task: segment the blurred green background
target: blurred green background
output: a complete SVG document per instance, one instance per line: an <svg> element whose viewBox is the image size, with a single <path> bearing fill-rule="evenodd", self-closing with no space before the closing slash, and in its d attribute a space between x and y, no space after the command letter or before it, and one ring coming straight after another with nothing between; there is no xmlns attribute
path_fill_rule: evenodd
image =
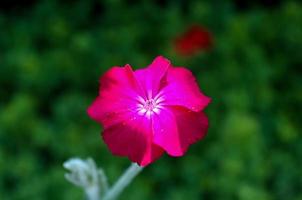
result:
<svg viewBox="0 0 302 200"><path fill-rule="evenodd" d="M130 163L127 159L112 156L100 138L100 126L88 118L85 110L98 94L98 77L112 66L129 63L135 68L145 67L159 54L169 58L174 65L186 66L194 72L202 89L213 101L206 110L210 120L210 129L206 138L191 147L184 158L172 158L166 155L145 169L123 193L121 200L161 199L168 200L198 199L217 200L302 200L302 143L301 132L302 108L302 3L298 1L251 1L211 0L205 1L139 0L41 0L1 0L0 5L0 200L47 199L81 200L82 192L64 179L63 162L70 157L77 156L84 158L91 156L105 169L112 183ZM212 49L190 57L182 57L175 52L174 40L192 24L198 24L207 28L213 34L214 42Z"/></svg>

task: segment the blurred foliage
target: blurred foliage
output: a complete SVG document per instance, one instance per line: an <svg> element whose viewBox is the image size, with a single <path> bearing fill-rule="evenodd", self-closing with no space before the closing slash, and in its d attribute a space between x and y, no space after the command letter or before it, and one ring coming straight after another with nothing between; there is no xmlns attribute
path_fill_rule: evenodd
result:
<svg viewBox="0 0 302 200"><path fill-rule="evenodd" d="M185 199L258 200L302 200L302 140L301 136L302 70L302 4L298 1L235 1L228 0L202 1L103 0L85 0L67 1L51 0L33 1L3 0L0 4L0 194L0 200L43 199L60 199L73 200L82 199L82 193L64 179L63 161L73 156L92 157L105 169L111 181L115 180L129 163L127 159L112 156L100 138L100 127L86 116L86 109L98 93L98 77L112 66L129 63L136 68L143 67L149 64L156 55L163 55L171 59L175 65L186 66L194 72L202 89L213 101L207 109L211 126L206 139L192 146L185 157L177 158L164 156L145 170L124 193L121 199L166 199L181 200ZM174 39L192 24L199 24L208 28L216 41L212 50L192 57L183 58L174 52Z"/></svg>

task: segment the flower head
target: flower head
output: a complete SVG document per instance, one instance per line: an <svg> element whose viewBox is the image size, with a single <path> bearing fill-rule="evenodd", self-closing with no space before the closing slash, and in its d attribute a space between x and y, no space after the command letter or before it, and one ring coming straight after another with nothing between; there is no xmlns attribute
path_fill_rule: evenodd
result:
<svg viewBox="0 0 302 200"><path fill-rule="evenodd" d="M191 27L190 27L186 32L176 39L175 44L175 49L178 54L185 56L189 56L194 54L202 50L208 49L212 46L212 42L213 43L211 34L204 28L200 26L196 25L195 25Z"/></svg>
<svg viewBox="0 0 302 200"><path fill-rule="evenodd" d="M103 125L104 129L102 136L106 144L114 155L126 156L132 161L137 163L142 166L146 166L161 156L165 152L172 156L180 156L184 155L189 146L204 137L208 127L208 119L202 111L210 103L210 98L201 93L194 77L190 71L182 67L172 67L170 61L159 55L147 68L134 71L129 64L123 67L114 67L108 70L100 79L100 84L99 95L88 109L88 113L90 117Z"/></svg>

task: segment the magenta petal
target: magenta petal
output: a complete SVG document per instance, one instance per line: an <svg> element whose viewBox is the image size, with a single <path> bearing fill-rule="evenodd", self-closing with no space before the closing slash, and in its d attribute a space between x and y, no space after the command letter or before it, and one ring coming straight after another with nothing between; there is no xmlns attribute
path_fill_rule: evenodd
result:
<svg viewBox="0 0 302 200"><path fill-rule="evenodd" d="M105 142L108 146L111 152L115 155L122 156L126 156L132 161L137 163L141 166L145 166L149 164L157 159L162 155L163 151L159 146L155 145L152 141L151 126L151 122L144 117L139 117L134 120L132 118L127 121L129 122L125 122L117 124L105 129L103 134L103 138Z"/></svg>
<svg viewBox="0 0 302 200"><path fill-rule="evenodd" d="M128 117L136 108L137 100L135 99L141 92L140 86L138 84L134 76L134 74L130 66L126 65L125 67L113 67L102 76L100 80L100 88L99 95L97 98L87 110L90 117L99 122L105 127L106 127L119 122Z"/></svg>
<svg viewBox="0 0 302 200"><path fill-rule="evenodd" d="M157 56L154 60L146 69L140 69L135 71L135 75L137 79L143 87L145 90L145 97L151 98L155 96L158 92L160 88L162 79L165 75L170 66L170 61L162 56Z"/></svg>
<svg viewBox="0 0 302 200"><path fill-rule="evenodd" d="M202 94L194 77L190 71L184 68L180 67L170 67L167 73L166 80L166 85L161 91L162 96L164 100L164 104L169 105L183 106L193 111L197 112L203 110L209 103L211 99L203 94Z"/></svg>
<svg viewBox="0 0 302 200"><path fill-rule="evenodd" d="M182 148L177 126L175 117L173 113L170 110L166 109L162 109L159 115L153 115L152 117L153 123L154 139L154 143L162 147L169 155L176 156L180 156L184 154L184 150Z"/></svg>
<svg viewBox="0 0 302 200"><path fill-rule="evenodd" d="M186 151L189 146L190 145L196 142L204 137L207 133L208 127L209 125L207 116L201 111L199 112L194 112L181 107L175 107L172 109L176 120L177 125L181 143L183 149Z"/></svg>
<svg viewBox="0 0 302 200"><path fill-rule="evenodd" d="M129 96L134 93L133 92L133 91L137 92L141 92L141 90L140 86L137 81L133 71L130 65L128 65L128 64L123 67L113 67L104 74L100 79L100 90L99 88L100 95L103 95L107 93L111 94L113 91L113 93L120 92L125 95Z"/></svg>
<svg viewBox="0 0 302 200"><path fill-rule="evenodd" d="M190 145L196 142L201 139L206 135L208 127L208 120L206 116L203 112L194 112L185 108L176 106L174 107L170 107L170 109L162 110L159 115L154 115L153 119L154 137L154 142L158 145L162 147L169 155L174 156L182 156L187 150Z"/></svg>

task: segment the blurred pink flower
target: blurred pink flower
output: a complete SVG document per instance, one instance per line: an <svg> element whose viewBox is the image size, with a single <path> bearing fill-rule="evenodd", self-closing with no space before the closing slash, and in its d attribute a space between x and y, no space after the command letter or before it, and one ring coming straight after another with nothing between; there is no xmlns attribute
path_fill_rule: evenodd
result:
<svg viewBox="0 0 302 200"><path fill-rule="evenodd" d="M203 50L207 50L211 48L213 45L213 38L211 33L205 28L201 26L197 25L193 25L187 29L185 33L184 33L175 40L175 49L177 53L183 56L190 56L195 54Z"/></svg>
<svg viewBox="0 0 302 200"><path fill-rule="evenodd" d="M210 102L210 98L201 93L195 79L190 71L182 67L172 67L170 61L159 55L147 68L133 71L130 65L122 67L114 67L108 70L100 79L100 84L99 95L88 109L88 113L90 117L103 125L104 129L102 136L106 144L114 155L122 156L126 156L132 161L137 163L142 166L146 166L160 157L165 150L170 156L183 156L190 145L204 137L206 134L208 126L208 119L202 111Z"/></svg>

